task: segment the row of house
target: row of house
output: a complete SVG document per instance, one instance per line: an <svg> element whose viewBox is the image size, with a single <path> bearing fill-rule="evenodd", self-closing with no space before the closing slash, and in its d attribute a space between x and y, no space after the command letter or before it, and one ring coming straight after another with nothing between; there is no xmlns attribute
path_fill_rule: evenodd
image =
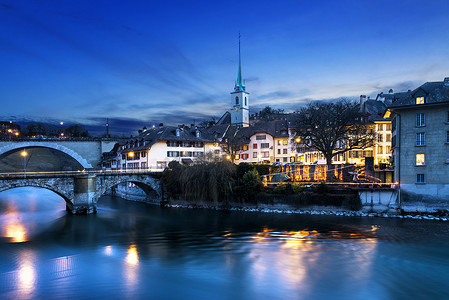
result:
<svg viewBox="0 0 449 300"><path fill-rule="evenodd" d="M361 95L360 100L360 108L365 120L377 137L370 148L348 151L333 158L333 164L353 164L365 167L365 161L373 162L374 174L385 182L393 182L398 184L406 197L446 199L449 195L449 78L445 78L443 82L428 82L412 91L394 93L392 89L386 93L381 93L374 99ZM231 93L231 109L222 116L217 123L205 127L185 126L161 126L145 130L136 137L116 146L111 152L104 154L102 166L107 169L163 169L173 160L183 164L190 164L196 161L218 157L224 157L236 163L311 164L325 164L325 159L321 153L308 150L303 141L293 138L290 121L292 115L280 114L272 120L266 121L260 118L251 119L249 115L249 93L246 89L241 72L240 54L237 80L234 89Z"/></svg>
<svg viewBox="0 0 449 300"><path fill-rule="evenodd" d="M249 115L249 94L243 81L240 54L239 48L239 63L237 79L231 95L231 105L230 110L224 113L217 123L202 127L190 126L181 126L175 127L162 125L156 128L145 129L137 136L117 146L109 153L104 153L102 165L104 169L164 169L170 161L174 160L184 164L190 164L198 160L203 160L207 156L224 157L238 164L244 162L248 163L301 164L325 164L325 159L321 153L316 151L308 151L302 140L292 138L291 121L293 114L280 114L268 121L258 118L251 119ZM384 118L383 114L392 97L381 95L374 100L361 96L361 109L369 123L373 124L372 130L376 131L379 137L372 148L361 150L353 150L334 157L334 163L363 165L366 157L374 157L374 165L384 169L388 168L391 154L391 122L389 118Z"/></svg>

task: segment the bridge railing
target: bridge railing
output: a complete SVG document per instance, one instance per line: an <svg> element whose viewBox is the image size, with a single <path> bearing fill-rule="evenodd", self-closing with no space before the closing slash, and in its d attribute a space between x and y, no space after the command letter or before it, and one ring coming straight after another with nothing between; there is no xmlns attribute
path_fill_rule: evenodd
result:
<svg viewBox="0 0 449 300"><path fill-rule="evenodd" d="M122 170L113 170L91 169L87 170L67 171L47 171L35 172L31 171L21 172L0 172L0 178L7 178L11 177L16 178L21 177L26 178L30 177L49 176L71 176L87 174L97 175L98 174L138 174L153 173L162 172L164 169L149 168L147 169L138 169L130 170L132 169Z"/></svg>
<svg viewBox="0 0 449 300"><path fill-rule="evenodd" d="M364 188L368 189L377 188L390 189L394 189L398 187L398 183L393 183L371 182L331 182L309 181L297 181L293 182L263 182L264 186L273 188L279 185L286 184L294 184L309 187L313 186L317 186L321 184L332 186L338 188L349 188L364 189Z"/></svg>

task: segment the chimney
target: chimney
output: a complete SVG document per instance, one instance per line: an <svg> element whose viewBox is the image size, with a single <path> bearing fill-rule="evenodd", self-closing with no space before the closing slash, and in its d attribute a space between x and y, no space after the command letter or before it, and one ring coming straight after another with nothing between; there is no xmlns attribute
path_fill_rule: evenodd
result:
<svg viewBox="0 0 449 300"><path fill-rule="evenodd" d="M447 78L444 78L443 86L448 87L449 87L449 77L445 77Z"/></svg>
<svg viewBox="0 0 449 300"><path fill-rule="evenodd" d="M389 92L389 94L393 94L394 93L393 89L390 89Z"/></svg>
<svg viewBox="0 0 449 300"><path fill-rule="evenodd" d="M363 112L364 108L364 104L366 101L366 95L361 95L360 98L360 111Z"/></svg>
<svg viewBox="0 0 449 300"><path fill-rule="evenodd" d="M164 126L163 123L159 123L159 128L163 127Z"/></svg>

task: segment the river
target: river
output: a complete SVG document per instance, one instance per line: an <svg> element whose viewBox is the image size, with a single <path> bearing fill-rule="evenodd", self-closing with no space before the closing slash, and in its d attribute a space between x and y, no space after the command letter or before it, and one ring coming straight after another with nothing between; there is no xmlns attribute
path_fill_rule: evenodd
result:
<svg viewBox="0 0 449 300"><path fill-rule="evenodd" d="M223 212L201 209L164 208L108 197L100 198L97 216L68 216L63 199L48 191L32 188L21 188L0 193L0 299L259 299L449 299L449 224L444 222L375 218L355 218L336 216L316 216L245 212Z"/></svg>

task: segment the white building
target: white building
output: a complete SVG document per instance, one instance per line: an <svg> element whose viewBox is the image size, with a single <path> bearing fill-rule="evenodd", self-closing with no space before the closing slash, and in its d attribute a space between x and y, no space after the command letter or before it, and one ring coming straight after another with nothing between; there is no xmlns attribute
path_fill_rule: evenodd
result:
<svg viewBox="0 0 449 300"><path fill-rule="evenodd" d="M205 157L208 152L212 155L221 155L221 149L213 137L204 132L198 128L162 126L149 129L144 131L136 137L128 140L117 149L115 163L118 169L128 169L163 170L172 161L177 161L182 164L190 164ZM109 165L113 169L114 162L108 165L106 161L105 169Z"/></svg>

